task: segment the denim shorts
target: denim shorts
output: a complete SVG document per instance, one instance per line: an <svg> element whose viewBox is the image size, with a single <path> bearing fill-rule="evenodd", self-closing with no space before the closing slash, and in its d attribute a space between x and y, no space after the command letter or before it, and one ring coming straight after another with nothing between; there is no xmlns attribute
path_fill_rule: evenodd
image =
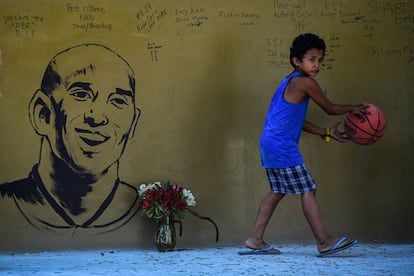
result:
<svg viewBox="0 0 414 276"><path fill-rule="evenodd" d="M317 186L315 182L309 172L305 164L302 164L294 166L285 168L279 168L275 169L271 168L266 168L266 171L271 189L274 193L291 194L301 194L315 190Z"/></svg>

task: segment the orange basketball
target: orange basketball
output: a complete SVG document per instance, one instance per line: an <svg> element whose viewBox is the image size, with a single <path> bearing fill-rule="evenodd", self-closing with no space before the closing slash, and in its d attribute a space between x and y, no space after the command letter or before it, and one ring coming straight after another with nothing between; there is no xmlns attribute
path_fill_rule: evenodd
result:
<svg viewBox="0 0 414 276"><path fill-rule="evenodd" d="M366 108L368 114L363 114L363 118L360 118L354 114L349 112L346 116L344 122L344 127L345 133L349 136L351 140L357 144L364 145L368 145L372 144L376 142L384 135L386 124L385 116L382 110L376 106L372 104L365 104L369 107Z"/></svg>

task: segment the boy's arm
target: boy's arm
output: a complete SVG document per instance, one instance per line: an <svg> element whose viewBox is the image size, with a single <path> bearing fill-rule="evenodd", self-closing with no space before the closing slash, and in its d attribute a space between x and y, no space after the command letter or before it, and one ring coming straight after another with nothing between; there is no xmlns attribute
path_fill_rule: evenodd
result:
<svg viewBox="0 0 414 276"><path fill-rule="evenodd" d="M309 133L313 134L318 135L324 140L329 143L331 137L332 138L342 143L350 141L349 140L345 133L338 130L338 126L342 123L341 122L337 122L334 124L329 128L322 128L306 120L305 121L303 126L303 130Z"/></svg>
<svg viewBox="0 0 414 276"><path fill-rule="evenodd" d="M306 120L305 121L303 127L303 131L308 132L308 133L317 135L321 136L325 135L325 128L322 128Z"/></svg>
<svg viewBox="0 0 414 276"><path fill-rule="evenodd" d="M355 114L360 116L364 113L367 106L363 104L353 105L349 105L335 104L330 101L322 91L320 87L314 79L307 77L301 79L301 85L304 92L321 108L329 115L337 115L344 114L348 112L351 112Z"/></svg>

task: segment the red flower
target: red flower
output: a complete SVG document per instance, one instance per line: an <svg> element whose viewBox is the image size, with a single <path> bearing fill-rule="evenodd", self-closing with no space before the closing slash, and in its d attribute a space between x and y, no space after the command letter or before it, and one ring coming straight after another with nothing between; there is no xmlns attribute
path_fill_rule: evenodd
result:
<svg viewBox="0 0 414 276"><path fill-rule="evenodd" d="M141 202L141 207L143 210L147 210L152 206L153 202L153 200L151 199L146 199Z"/></svg>
<svg viewBox="0 0 414 276"><path fill-rule="evenodd" d="M180 200L180 201L175 202L175 206L174 206L177 210L181 211L185 210L186 206L186 203Z"/></svg>
<svg viewBox="0 0 414 276"><path fill-rule="evenodd" d="M146 190L145 193L148 199L149 198L150 198L154 196L155 192L155 191L148 189L150 190Z"/></svg>
<svg viewBox="0 0 414 276"><path fill-rule="evenodd" d="M155 196L154 196L156 200L160 199L163 195L164 193L164 189L162 188L159 189L155 191Z"/></svg>
<svg viewBox="0 0 414 276"><path fill-rule="evenodd" d="M161 205L164 209L169 205L170 201L168 198L165 198L161 204Z"/></svg>

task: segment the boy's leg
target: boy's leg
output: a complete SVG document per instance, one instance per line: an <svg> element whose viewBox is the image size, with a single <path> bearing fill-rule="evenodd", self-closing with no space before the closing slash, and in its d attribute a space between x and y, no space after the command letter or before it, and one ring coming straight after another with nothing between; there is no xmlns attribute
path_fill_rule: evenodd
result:
<svg viewBox="0 0 414 276"><path fill-rule="evenodd" d="M284 194L269 192L263 199L260 204L257 215L255 223L251 233L250 233L249 237L245 242L246 246L250 248L257 249L262 249L270 246L264 242L263 238L265 229L269 222L271 218L276 207L280 201L285 195Z"/></svg>
<svg viewBox="0 0 414 276"><path fill-rule="evenodd" d="M316 199L316 191L310 191L312 192L307 192L302 195L302 206L304 214L312 230L316 240L319 253L330 249L339 239L339 238L334 239L329 236L323 224L320 212L319 206ZM353 240L345 240L340 246L350 243Z"/></svg>

